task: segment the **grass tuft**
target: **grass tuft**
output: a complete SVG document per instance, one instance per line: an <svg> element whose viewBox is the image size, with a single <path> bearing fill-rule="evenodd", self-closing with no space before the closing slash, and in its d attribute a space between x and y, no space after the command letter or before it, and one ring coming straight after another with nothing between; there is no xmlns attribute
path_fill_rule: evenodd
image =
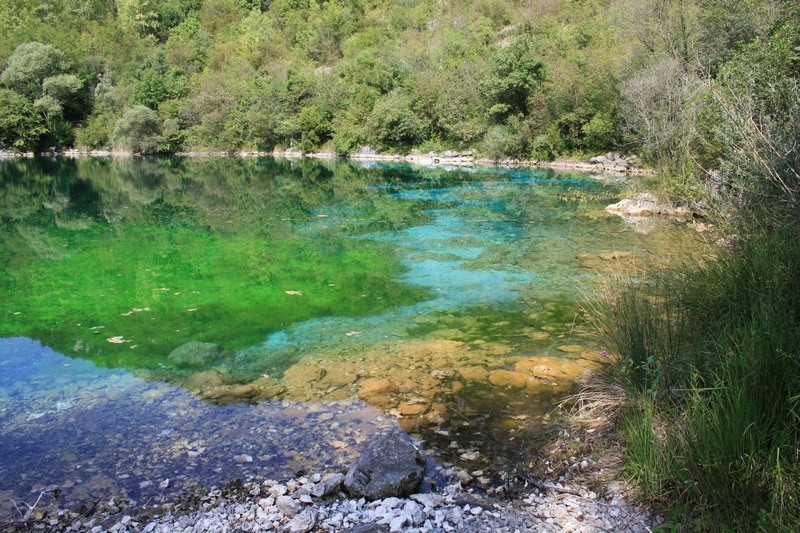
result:
<svg viewBox="0 0 800 533"><path fill-rule="evenodd" d="M775 229L769 233L750 235L739 247L722 252L716 261L675 272L647 275L648 282L630 278L605 288L605 299L587 305L596 329L613 356L615 370L608 377L626 390L626 400L620 426L627 443L626 472L641 488L644 497L669 509L688 512L689 526L698 529L793 531L800 525L798 490L800 479L800 300L800 243L793 228Z"/></svg>

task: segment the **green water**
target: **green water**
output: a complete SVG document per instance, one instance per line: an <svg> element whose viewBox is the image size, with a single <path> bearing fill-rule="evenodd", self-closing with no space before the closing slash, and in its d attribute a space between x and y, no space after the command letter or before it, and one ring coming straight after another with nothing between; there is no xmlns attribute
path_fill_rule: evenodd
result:
<svg viewBox="0 0 800 533"><path fill-rule="evenodd" d="M364 188L374 181L368 174L344 165L291 165L270 160L121 160L84 159L76 161L26 160L0 163L2 271L0 282L0 337L25 336L38 339L64 353L88 358L102 365L132 369L165 367L170 350L190 340L216 342L228 354L261 341L270 333L314 317L370 315L425 299L428 291L395 281L403 269L390 245L345 237L375 222L384 227L398 227L419 220L418 207L402 201L389 203ZM347 228L307 231L297 227L320 211L343 201L353 212ZM358 217L370 217L370 224L362 224ZM108 342L118 336L125 342Z"/></svg>
<svg viewBox="0 0 800 533"><path fill-rule="evenodd" d="M165 380L182 372L166 356L187 341L213 342L222 348L216 364L242 382L267 372L279 374L310 349L336 350L337 343L362 345L391 337L420 337L438 329L455 331L451 338L465 342L518 337L519 328L570 325L581 287L595 272L581 264L580 255L601 250L655 246L669 227L643 238L615 217L594 216L618 194L614 187L586 176L539 171L414 169L406 165L373 165L367 168L344 162L289 161L217 158L95 159L29 159L0 162L0 337L32 337L64 354L86 358L102 366L158 371ZM537 319L530 314L547 303L551 308ZM454 317L465 315L472 322L464 329ZM341 331L359 331L357 340L340 336Z"/></svg>

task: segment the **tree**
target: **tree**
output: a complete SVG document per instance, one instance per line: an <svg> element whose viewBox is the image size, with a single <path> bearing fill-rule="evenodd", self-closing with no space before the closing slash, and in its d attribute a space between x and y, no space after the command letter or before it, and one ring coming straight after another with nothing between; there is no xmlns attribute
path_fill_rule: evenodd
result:
<svg viewBox="0 0 800 533"><path fill-rule="evenodd" d="M373 109L368 122L370 129L382 148L399 148L406 149L422 140L424 128L423 120L413 109L413 103L409 97L397 89L386 95L382 96L376 103Z"/></svg>
<svg viewBox="0 0 800 533"><path fill-rule="evenodd" d="M624 106L628 127L639 139L643 148L651 161L663 167L678 170L682 168L688 159L690 146L694 138L696 116L699 111L696 93L703 88L700 81L694 73L687 71L680 59L666 55L659 61L629 77L623 84L622 92L626 99Z"/></svg>
<svg viewBox="0 0 800 533"><path fill-rule="evenodd" d="M158 105L168 98L166 85L162 76L152 68L144 71L139 80L134 87L134 101L153 109L157 109Z"/></svg>
<svg viewBox="0 0 800 533"><path fill-rule="evenodd" d="M781 215L790 215L795 222L800 219L800 91L800 26L789 22L777 26L768 38L756 40L722 68L720 79L712 87L713 100L718 109L720 119L713 130L723 149L720 164L722 174L738 207L747 207L756 212L759 220L768 220L772 223L780 219L775 216L781 209Z"/></svg>
<svg viewBox="0 0 800 533"><path fill-rule="evenodd" d="M113 134L113 147L136 153L157 153L162 142L161 134L161 124L157 112L142 105L135 105L127 110L117 122Z"/></svg>
<svg viewBox="0 0 800 533"><path fill-rule="evenodd" d="M36 147L38 141L47 131L43 125L41 116L30 101L24 96L8 89L0 89L0 148L15 150L30 150Z"/></svg>
<svg viewBox="0 0 800 533"><path fill-rule="evenodd" d="M0 83L19 93L24 94L32 99L40 97L43 91L43 83L46 78L66 73L69 67L69 63L64 53L51 45L35 42L29 42L18 46L9 59L7 67L0 76Z"/></svg>
<svg viewBox="0 0 800 533"><path fill-rule="evenodd" d="M84 111L84 103L81 97L84 90L84 85L83 81L73 74L61 74L43 79L42 88L45 96L53 99L62 109L67 117L78 117L83 115Z"/></svg>
<svg viewBox="0 0 800 533"><path fill-rule="evenodd" d="M528 98L533 88L544 80L544 65L533 57L530 40L526 35L516 39L510 44L496 53L490 64L490 71L483 83L483 87L490 103L489 114L500 119L516 114L528 115Z"/></svg>
<svg viewBox="0 0 800 533"><path fill-rule="evenodd" d="M153 32L157 27L158 14L151 8L149 0L115 0L117 8L117 14L120 25L125 28L136 32L141 35Z"/></svg>

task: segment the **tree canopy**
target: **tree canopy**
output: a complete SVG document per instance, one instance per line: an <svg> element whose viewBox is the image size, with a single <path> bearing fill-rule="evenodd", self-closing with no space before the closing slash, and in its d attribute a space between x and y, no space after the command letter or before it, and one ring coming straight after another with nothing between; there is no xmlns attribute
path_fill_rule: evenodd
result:
<svg viewBox="0 0 800 533"><path fill-rule="evenodd" d="M367 144L386 151L469 149L496 157L546 158L585 155L612 150L641 153L649 162L678 174L692 173L696 162L710 163L721 153L702 121L709 116L708 88L737 60L737 51L768 37L778 25L799 17L793 3L777 0L638 0L535 3L506 0L411 1L313 0L53 0L39 3L0 0L0 86L28 100L13 123L23 124L22 115L39 125L24 131L7 125L2 148L43 147L117 148L115 130L127 112L141 105L153 111L161 138L160 151L288 148L349 152Z"/></svg>

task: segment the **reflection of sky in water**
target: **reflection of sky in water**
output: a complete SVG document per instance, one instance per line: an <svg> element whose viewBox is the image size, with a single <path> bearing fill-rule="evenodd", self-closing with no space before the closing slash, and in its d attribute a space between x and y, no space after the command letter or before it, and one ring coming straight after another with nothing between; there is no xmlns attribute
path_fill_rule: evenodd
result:
<svg viewBox="0 0 800 533"><path fill-rule="evenodd" d="M27 338L0 339L0 521L16 519L10 500L34 502L42 489L62 488L61 504L68 507L120 495L153 502L190 492L194 483L209 487L252 475L264 479L287 479L302 471L345 470L374 434L397 430L395 421L357 400L310 404L286 401L256 405L212 406L176 386L160 382L147 382L124 371L99 368L84 360L67 358Z"/></svg>
<svg viewBox="0 0 800 533"><path fill-rule="evenodd" d="M263 345L254 347L240 354L239 361L279 359L286 355L307 349L329 349L341 343L347 331L351 334L348 342L369 344L394 336L405 336L407 329L415 326L413 319L427 313L462 310L474 306L499 306L517 301L521 290L535 279L535 273L522 271L500 263L491 268L465 268L468 262L476 259L498 243L511 245L525 233L520 226L503 218L505 203L491 198L475 199L476 191L490 186L495 194L511 188L505 184L492 182L462 187L400 190L389 194L394 197L407 200L437 202L445 207L425 211L431 218L429 223L399 231L379 232L357 237L392 244L396 248L407 271L400 277L405 282L430 289L432 298L427 301L393 310L379 316L365 317L333 317L316 319L293 325L286 329L272 334Z"/></svg>

